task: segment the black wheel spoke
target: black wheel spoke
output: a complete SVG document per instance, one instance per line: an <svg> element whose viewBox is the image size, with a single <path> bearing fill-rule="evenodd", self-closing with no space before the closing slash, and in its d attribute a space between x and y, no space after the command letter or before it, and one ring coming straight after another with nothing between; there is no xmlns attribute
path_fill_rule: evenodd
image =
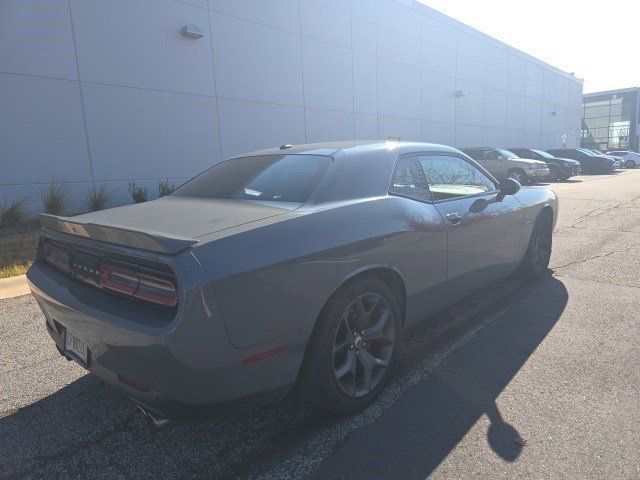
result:
<svg viewBox="0 0 640 480"><path fill-rule="evenodd" d="M344 362L339 368L334 371L336 379L341 379L346 375L350 373L354 374L354 378L355 376L356 365L355 356L356 356L353 350L349 350Z"/></svg>
<svg viewBox="0 0 640 480"><path fill-rule="evenodd" d="M395 320L388 302L381 295L373 293L366 293L355 298L344 311L334 335L333 352L334 376L339 387L347 395L351 397L360 397L369 393L378 383L383 375L382 371L389 366L394 349L395 335Z"/></svg>
<svg viewBox="0 0 640 480"><path fill-rule="evenodd" d="M344 350L350 345L351 345L351 336L347 334L347 335L344 340L337 345L334 345L334 349L333 351L334 355Z"/></svg>
<svg viewBox="0 0 640 480"><path fill-rule="evenodd" d="M385 332L385 328L387 324L387 321L390 317L390 312L387 310L382 310L378 319L371 327L367 328L363 331L363 338L372 342L379 341L393 341Z"/></svg>

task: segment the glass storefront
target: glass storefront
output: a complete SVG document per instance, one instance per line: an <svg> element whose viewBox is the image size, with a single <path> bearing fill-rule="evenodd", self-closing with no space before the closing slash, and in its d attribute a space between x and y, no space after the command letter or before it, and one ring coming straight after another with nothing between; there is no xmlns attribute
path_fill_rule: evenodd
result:
<svg viewBox="0 0 640 480"><path fill-rule="evenodd" d="M581 137L581 146L588 148L596 148L601 150L612 149L632 149L638 151L638 140L636 134L636 124L638 120L637 106L638 102L638 90L634 91L624 91L585 97L583 101L583 115Z"/></svg>

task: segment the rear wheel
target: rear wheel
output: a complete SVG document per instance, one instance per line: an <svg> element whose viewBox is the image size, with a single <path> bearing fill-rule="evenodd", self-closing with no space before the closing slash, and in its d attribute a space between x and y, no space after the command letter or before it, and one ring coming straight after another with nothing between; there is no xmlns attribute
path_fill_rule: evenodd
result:
<svg viewBox="0 0 640 480"><path fill-rule="evenodd" d="M507 174L507 178L509 178L517 181L522 185L524 185L526 181L526 175L524 171L519 169L511 169Z"/></svg>
<svg viewBox="0 0 640 480"><path fill-rule="evenodd" d="M524 277L531 279L538 279L547 274L552 248L552 230L553 222L551 214L547 209L539 214L535 222L528 247L520 269Z"/></svg>
<svg viewBox="0 0 640 480"><path fill-rule="evenodd" d="M355 281L334 294L323 310L310 341L302 370L302 380L308 399L322 408L341 414L351 414L367 406L380 394L387 382L397 359L401 316L397 300L392 290L381 280L376 277L367 277Z"/></svg>
<svg viewBox="0 0 640 480"><path fill-rule="evenodd" d="M632 160L627 160L625 163L626 168L632 169L630 168L635 168L635 162Z"/></svg>

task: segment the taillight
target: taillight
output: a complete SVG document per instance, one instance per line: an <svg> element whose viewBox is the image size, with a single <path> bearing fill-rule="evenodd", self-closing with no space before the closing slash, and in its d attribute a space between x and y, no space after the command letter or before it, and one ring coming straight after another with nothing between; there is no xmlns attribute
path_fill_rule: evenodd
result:
<svg viewBox="0 0 640 480"><path fill-rule="evenodd" d="M42 244L41 253L42 258L52 267L77 279L107 291L112 292L168 307L176 307L178 302L178 293L175 281L167 275L152 269L134 264L105 259L88 254L65 249L47 241Z"/></svg>
<svg viewBox="0 0 640 480"><path fill-rule="evenodd" d="M103 263L100 268L100 281L103 288L127 295L133 295L138 287L139 281L134 270L123 268L113 265L107 263Z"/></svg>
<svg viewBox="0 0 640 480"><path fill-rule="evenodd" d="M57 269L65 273L69 274L71 269L70 262L70 256L68 252L62 249L55 247L49 243L45 242L42 247L42 255L44 259L48 264Z"/></svg>
<svg viewBox="0 0 640 480"><path fill-rule="evenodd" d="M175 286L172 282L166 279L145 274L140 274L138 277L139 283L138 288L134 294L134 297L166 306L171 307L175 307L177 304L177 294Z"/></svg>
<svg viewBox="0 0 640 480"><path fill-rule="evenodd" d="M174 283L170 280L163 277L140 271L105 262L100 269L100 274L101 284L104 289L116 292L150 302L170 307L175 307L178 301L177 294L177 290Z"/></svg>

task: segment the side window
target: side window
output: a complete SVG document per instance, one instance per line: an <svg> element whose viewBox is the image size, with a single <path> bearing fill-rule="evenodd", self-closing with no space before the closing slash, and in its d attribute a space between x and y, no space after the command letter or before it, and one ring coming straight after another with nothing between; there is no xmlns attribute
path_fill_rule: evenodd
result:
<svg viewBox="0 0 640 480"><path fill-rule="evenodd" d="M426 178L432 201L469 196L494 191L498 188L492 180L474 166L461 158L453 156L429 155L419 156L419 161Z"/></svg>
<svg viewBox="0 0 640 480"><path fill-rule="evenodd" d="M430 198L429 191L424 172L416 156L411 155L401 157L397 159L392 176L391 184L388 193L427 202Z"/></svg>

